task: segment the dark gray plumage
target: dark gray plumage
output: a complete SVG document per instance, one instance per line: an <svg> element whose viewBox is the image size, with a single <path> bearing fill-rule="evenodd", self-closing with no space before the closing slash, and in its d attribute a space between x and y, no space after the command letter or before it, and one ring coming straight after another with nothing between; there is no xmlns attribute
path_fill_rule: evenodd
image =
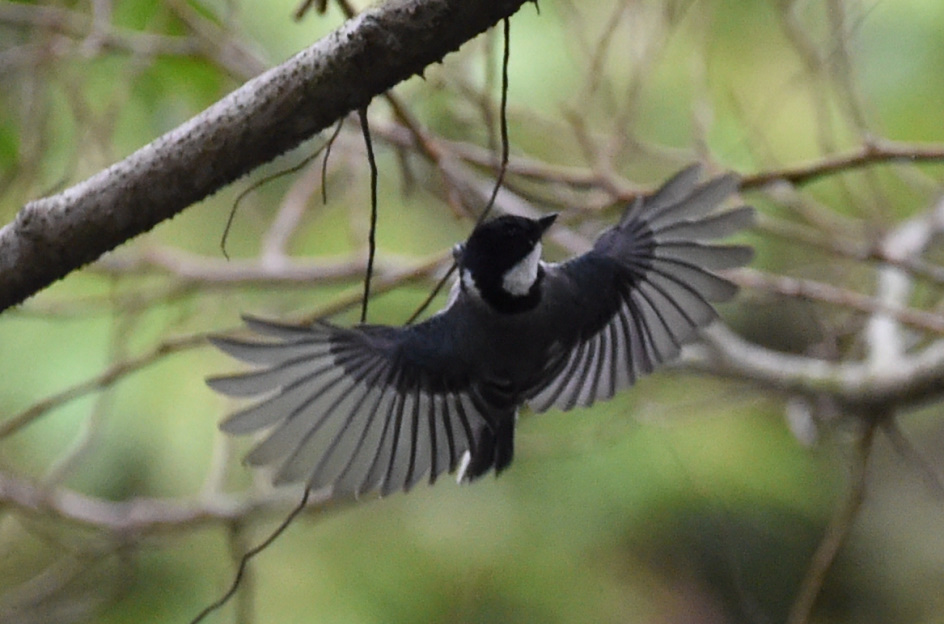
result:
<svg viewBox="0 0 944 624"><path fill-rule="evenodd" d="M211 340L225 352L256 367L253 371L208 380L212 388L228 396L257 398L256 403L228 417L220 428L235 435L269 429L268 436L246 456L249 464L275 466L275 483L301 482L313 490L330 487L335 498L408 489L425 477L432 482L442 473L459 470L461 479L473 479L493 469L498 473L511 463L517 410L524 403L539 412L555 407L566 410L609 398L678 353L682 345L717 315L709 302L725 301L735 295L736 287L712 271L745 265L753 256L750 247L710 244L751 224L753 210L747 207L709 214L738 187L737 177L727 175L698 186L699 168L691 167L674 176L656 194L631 204L617 226L603 233L591 251L561 264L539 263L541 236L554 220L554 215L538 220L504 216L479 226L456 254L461 273L449 305L430 319L409 327L367 325L345 328L322 322L303 328L247 318L248 326L267 340L254 342L218 337Z"/></svg>

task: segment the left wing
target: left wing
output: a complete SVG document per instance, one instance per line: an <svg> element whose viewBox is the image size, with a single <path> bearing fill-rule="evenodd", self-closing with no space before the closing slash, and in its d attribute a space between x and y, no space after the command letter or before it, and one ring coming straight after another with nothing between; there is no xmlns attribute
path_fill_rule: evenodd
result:
<svg viewBox="0 0 944 624"><path fill-rule="evenodd" d="M279 324L246 317L248 326L269 340L248 341L219 337L210 339L221 350L256 367L253 371L208 379L210 387L229 396L258 398L258 402L224 419L221 429L236 435L267 429L268 435L246 457L248 464L276 466L275 483L304 482L309 489L332 488L333 497L356 496L377 489L383 494L411 487L427 475L432 483L441 473L462 470L462 477L475 478L492 468L499 471L509 463L514 412L492 404L482 395L462 361L452 356L449 342L455 338L452 316L446 311L420 324L403 328L379 326L338 327L324 322L305 327Z"/></svg>

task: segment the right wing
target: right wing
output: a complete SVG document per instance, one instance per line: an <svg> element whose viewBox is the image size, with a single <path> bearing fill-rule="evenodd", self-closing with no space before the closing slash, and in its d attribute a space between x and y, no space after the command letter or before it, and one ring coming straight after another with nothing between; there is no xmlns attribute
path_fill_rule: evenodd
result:
<svg viewBox="0 0 944 624"><path fill-rule="evenodd" d="M431 483L442 473L461 469L460 477L475 478L494 466L498 471L508 463L502 458L504 429L515 419L481 397L462 363L450 357L448 311L415 326L400 328L373 326L344 328L321 322L308 327L290 326L246 317L249 327L270 340L248 341L219 337L211 338L212 343L231 356L258 367L252 371L207 380L212 389L230 396L259 398L255 404L229 416L220 426L227 433L244 434L269 428L268 436L247 455L248 464L276 466L275 484L301 482L314 491L331 485L333 497L355 496L378 489L382 495L401 489L409 489L427 474Z"/></svg>
<svg viewBox="0 0 944 624"><path fill-rule="evenodd" d="M603 233L592 250L563 264L550 266L546 280L548 298L566 307L556 315L568 320L561 333L571 332L558 360L550 368L549 377L532 390L528 403L538 413L553 407L566 410L612 397L614 393L679 354L683 344L717 316L711 302L726 301L738 291L735 285L713 272L743 265L754 255L749 246L713 244L713 240L736 232L752 223L753 208L743 206L711 215L715 208L738 188L737 177L729 175L698 185L699 168L693 165L676 175L652 196L638 199L626 212L617 226Z"/></svg>

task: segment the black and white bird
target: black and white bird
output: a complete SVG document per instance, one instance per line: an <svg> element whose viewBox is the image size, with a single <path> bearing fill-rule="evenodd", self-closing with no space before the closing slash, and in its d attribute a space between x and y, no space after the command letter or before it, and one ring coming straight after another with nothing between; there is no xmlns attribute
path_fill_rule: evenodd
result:
<svg viewBox="0 0 944 624"><path fill-rule="evenodd" d="M267 436L245 458L250 465L274 467L274 483L302 483L311 490L329 489L334 499L409 489L421 480L457 471L460 482L503 470L512 462L517 414L522 404L539 413L552 408L565 410L607 399L680 352L681 346L717 316L710 303L728 300L737 288L713 271L741 266L753 257L747 246L709 244L750 225L754 210L745 206L717 213L713 211L738 188L738 178L729 174L700 185L698 166L683 170L650 197L632 202L617 225L603 233L589 252L557 265L541 261L541 239L557 215L533 219L505 215L479 225L464 244L454 248L460 274L447 307L423 322L409 326L362 325L346 328L323 322L298 327L246 317L248 326L266 339L252 342L218 336L211 341L231 356L256 366L254 370L208 380L210 387L228 396L257 398L254 404L229 416L220 427L232 435L268 430Z"/></svg>

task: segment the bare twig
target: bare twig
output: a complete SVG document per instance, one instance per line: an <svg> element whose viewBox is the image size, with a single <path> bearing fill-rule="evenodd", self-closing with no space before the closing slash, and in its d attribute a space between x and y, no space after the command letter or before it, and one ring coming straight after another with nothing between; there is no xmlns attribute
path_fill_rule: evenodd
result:
<svg viewBox="0 0 944 624"><path fill-rule="evenodd" d="M312 153L307 156L300 162L295 165L266 176L259 180L254 182L246 189L241 192L234 201L227 218L220 241L220 249L224 257L228 260L230 259L226 246L229 233L233 225L238 208L243 200L251 193L268 183L285 176L295 173L304 169L324 150L329 143L323 144Z"/></svg>
<svg viewBox="0 0 944 624"><path fill-rule="evenodd" d="M926 483L930 491L940 500L944 500L944 480L935 467L924 458L921 453L903 432L894 418L889 418L882 422L882 429L895 450L905 462L912 466Z"/></svg>
<svg viewBox="0 0 944 624"><path fill-rule="evenodd" d="M786 181L799 185L806 184L826 176L879 164L896 163L937 162L944 161L944 146L933 144L911 144L880 140L875 140L865 144L858 150L843 154L831 155L802 166L742 176L741 189L748 189L760 187L775 181Z"/></svg>
<svg viewBox="0 0 944 624"><path fill-rule="evenodd" d="M500 114L499 118L500 126L501 153L498 165L498 175L495 182L494 187L485 207L479 216L476 223L481 224L487 217L493 206L505 176L510 150L509 142L507 116L507 103L509 83L508 74L508 69L510 57L510 21L506 18L503 22L503 42L502 75L500 94Z"/></svg>
<svg viewBox="0 0 944 624"><path fill-rule="evenodd" d="M806 624L809 620L816 600L821 590L827 574L846 540L865 497L867 480L867 468L876 426L874 423L867 426L859 439L851 462L850 485L845 501L837 506L836 510L816 551L787 617L787 624Z"/></svg>
<svg viewBox="0 0 944 624"><path fill-rule="evenodd" d="M719 323L702 332L702 343L685 347L679 365L710 374L749 382L786 395L798 394L814 398L827 394L852 413L871 413L895 406L902 409L944 397L944 341L936 341L922 351L910 355L895 368L876 372L865 362L830 362L822 359L779 352L747 342Z"/></svg>
<svg viewBox="0 0 944 624"><path fill-rule="evenodd" d="M755 229L759 233L773 236L812 247L842 257L861 262L878 261L903 270L919 278L944 285L944 267L926 262L917 257L891 256L883 246L847 237L832 235L816 229L766 215L758 216Z"/></svg>
<svg viewBox="0 0 944 624"><path fill-rule="evenodd" d="M203 287L223 284L236 286L257 285L310 285L314 283L328 284L351 281L363 274L365 263L365 253L356 252L347 257L327 259L302 259L275 254L263 254L260 258L239 259L227 261L214 257L203 256L165 247L151 247L136 253L119 254L104 258L93 266L93 270L115 276L128 276L150 272L165 273L184 282L199 284ZM377 271L385 274L400 271L409 263L404 259L378 261Z"/></svg>
<svg viewBox="0 0 944 624"><path fill-rule="evenodd" d="M292 491L275 491L267 495L250 498L219 494L207 499L189 500L178 498L167 499L138 497L124 501L112 501L85 495L66 488L47 489L8 473L0 472L0 504L8 510L13 509L30 516L52 517L70 524L92 528L121 536L187 531L195 527L225 523L260 514L284 513L296 496ZM310 501L309 508L325 509L329 502L324 498L316 497Z"/></svg>
<svg viewBox="0 0 944 624"><path fill-rule="evenodd" d="M743 287L774 292L784 296L828 303L869 313L881 312L894 318L903 323L922 330L944 335L944 316L922 310L894 305L848 289L813 280L775 275L752 269L743 269L729 274L730 279Z"/></svg>
<svg viewBox="0 0 944 624"><path fill-rule="evenodd" d="M43 399L11 418L0 424L0 440L15 433L50 411L80 397L106 388L128 375L149 365L166 355L202 344L205 340L204 335L190 335L167 340L163 342L150 352L132 359L123 360L114 364L101 373L86 381Z"/></svg>
<svg viewBox="0 0 944 624"><path fill-rule="evenodd" d="M366 323L375 255L376 251L376 239L378 200L378 169L373 148L366 107L359 109L358 114L365 145L370 177L370 219L368 237L368 251L367 264L364 274L364 288L360 319L361 323Z"/></svg>
<svg viewBox="0 0 944 624"><path fill-rule="evenodd" d="M96 27L91 17L83 13L49 5L36 5L12 2L0 2L0 23L12 27L41 29L46 32L55 32L77 40L82 40L89 36ZM111 26L106 31L96 30L99 45L104 49L140 55L162 55L185 56L194 55L201 51L201 45L195 38L154 34L140 31Z"/></svg>
<svg viewBox="0 0 944 624"><path fill-rule="evenodd" d="M310 489L305 489L299 502L286 516L276 529L271 532L260 544L244 552L240 558L236 573L227 591L217 600L206 607L189 624L199 624L206 616L215 611L227 603L237 591L243 578L247 571L250 560L270 546L290 525L305 509L308 503L311 493Z"/></svg>

